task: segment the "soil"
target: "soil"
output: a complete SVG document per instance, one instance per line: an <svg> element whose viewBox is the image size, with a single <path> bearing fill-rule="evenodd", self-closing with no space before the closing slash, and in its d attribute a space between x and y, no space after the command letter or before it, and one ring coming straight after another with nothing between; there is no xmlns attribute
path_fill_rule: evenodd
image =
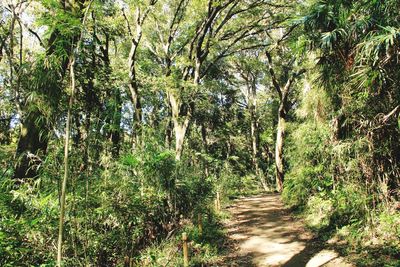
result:
<svg viewBox="0 0 400 267"><path fill-rule="evenodd" d="M304 225L300 220L296 220L283 205L279 194L269 194L260 196L241 198L235 201L233 205L227 209L233 216L226 225L232 246L229 254L224 257L222 266L272 266L295 267L299 266L314 267L320 266L335 267L352 267L353 265L348 263L329 245L315 238L309 231L305 230Z"/></svg>

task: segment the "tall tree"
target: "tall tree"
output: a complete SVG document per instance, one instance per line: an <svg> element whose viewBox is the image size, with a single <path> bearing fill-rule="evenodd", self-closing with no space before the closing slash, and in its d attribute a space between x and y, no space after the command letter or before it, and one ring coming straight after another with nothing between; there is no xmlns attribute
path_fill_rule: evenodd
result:
<svg viewBox="0 0 400 267"><path fill-rule="evenodd" d="M30 84L31 88L26 94L26 100L21 108L22 113L20 119L21 128L16 153L17 163L15 167L14 178L31 178L37 176L38 172L38 166L41 160L41 156L46 154L48 143L48 139L50 132L50 124L51 118L58 108L58 104L62 94L61 90L63 78L67 69L68 63L68 56L71 51L71 42L77 39L77 34L76 30L68 31L64 28L65 23L76 23L74 15L75 9L82 9L85 1L78 0L73 6L63 1L45 3L45 8L47 8L49 13L43 14L43 19L47 24L49 33L49 38L46 44L42 43L46 51L44 56L39 58L34 70L32 79ZM39 97L33 102L27 95L33 92ZM38 102L47 103L42 106L37 104ZM50 17L52 13L55 17Z"/></svg>
<svg viewBox="0 0 400 267"><path fill-rule="evenodd" d="M130 42L130 50L128 59L129 75L129 84L128 84L135 115L134 114L133 133L134 131L136 145L140 145L142 132L142 111L141 96L139 90L139 83L137 76L137 64L138 50L141 44L142 39L143 35L143 27L146 20L149 14L158 0L149 0L149 3L142 3L138 1L133 8L135 8L134 23L132 23L130 18L126 15L124 9L122 10L127 26Z"/></svg>
<svg viewBox="0 0 400 267"><path fill-rule="evenodd" d="M266 55L269 73L272 81L273 86L278 96L279 101L279 105L277 117L278 123L277 128L275 148L275 157L276 179L277 190L282 193L285 173L284 164L284 152L285 126L288 113L294 104L290 98L290 96L294 81L304 73L304 69L297 71L293 68L296 58L292 56L285 67L284 65L284 70L280 78L275 71L278 67L276 63L274 64L270 50L266 50Z"/></svg>
<svg viewBox="0 0 400 267"><path fill-rule="evenodd" d="M157 32L157 39L161 43L159 47L155 41L149 48L163 64L166 80L172 80L167 89L167 97L171 110L171 114L175 136L175 144L176 160L181 158L186 133L192 118L195 106L196 93L204 78L215 64L222 59L237 52L262 47L266 45L257 35L263 32L271 17L268 8L271 4L267 1L257 1L253 3L247 3L235 0L219 1L210 0L193 2L182 0L177 2L173 0L161 8L174 10L173 15L165 18L158 16L154 21ZM244 19L248 20L244 27L241 23Z"/></svg>
<svg viewBox="0 0 400 267"><path fill-rule="evenodd" d="M238 58L235 64L235 68L238 73L243 84L240 87L248 111L250 128L250 142L251 146L252 162L255 173L258 177L261 175L259 163L260 157L260 130L258 108L258 102L257 92L260 88L261 84L260 81L263 75L263 68L261 60L259 59L260 55L259 56L260 51L253 51L244 54Z"/></svg>

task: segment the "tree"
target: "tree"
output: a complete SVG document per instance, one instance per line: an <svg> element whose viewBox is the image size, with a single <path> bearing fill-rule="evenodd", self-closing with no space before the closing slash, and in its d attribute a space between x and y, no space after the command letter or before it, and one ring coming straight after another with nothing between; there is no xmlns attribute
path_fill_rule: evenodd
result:
<svg viewBox="0 0 400 267"><path fill-rule="evenodd" d="M71 49L71 53L68 65L69 65L71 84L71 94L69 100L67 116L66 120L64 152L64 175L62 183L60 201L60 206L59 227L58 232L57 255L57 266L60 267L62 266L62 258L63 236L65 209L67 189L67 181L69 177L69 155L70 143L69 143L71 131L71 114L73 106L75 100L76 82L75 71L76 57L79 53L80 43L83 37L83 33L85 26L86 20L88 16L91 5L94 0L90 0L87 4L86 10L85 10L82 21L82 25L76 43L72 43ZM82 11L83 6L81 6Z"/></svg>
<svg viewBox="0 0 400 267"><path fill-rule="evenodd" d="M398 134L398 126L395 118L399 115L398 102L399 96L397 91L399 76L394 70L397 63L394 56L398 51L399 47L396 38L398 34L398 13L395 11L399 4L393 0L382 3L368 2L365 6L355 2L338 1L333 3L318 1L307 9L302 20L306 39L310 44L309 48L322 55L317 65L320 73L320 81L331 100L333 109L332 122L334 129L332 133L332 142L334 147L338 147L345 140L349 142L354 150L358 150L355 140L367 140L371 145L362 153L363 157L356 158L362 168L355 172L351 177L360 177L358 183L366 182L372 187L367 190L381 191L385 199L390 199L390 192L396 189L400 183L397 177L399 172L395 171L399 157L397 142L392 143ZM336 183L341 183L340 177L347 176L346 168L337 163L333 173ZM373 184L381 184L378 187L387 189L374 188ZM380 137L385 136L385 141ZM377 182L375 177L380 177Z"/></svg>
<svg viewBox="0 0 400 267"><path fill-rule="evenodd" d="M303 69L296 71L292 68L297 58L294 57L290 58L287 65L283 66L283 72L281 76L277 76L275 69L277 68L272 59L271 51L267 50L266 55L269 73L272 81L272 84L278 96L279 101L279 105L277 117L278 121L276 138L275 151L276 182L277 188L279 192L282 192L285 172L284 167L284 149L285 127L287 117L288 113L294 104L290 98L294 81L306 71ZM280 40L283 40L288 35L283 35ZM279 44L282 41L278 41Z"/></svg>
<svg viewBox="0 0 400 267"><path fill-rule="evenodd" d="M146 20L149 14L158 1L156 0L150 0L148 4L136 3L135 22L136 23L132 24L130 19L128 18L123 9L122 11L126 22L130 40L130 50L128 59L129 75L129 89L134 110L135 118L134 117L133 131L135 132L136 140L136 145L140 145L140 141L142 132L142 110L141 97L139 91L139 82L137 78L137 60L138 50L142 40L143 34L143 27Z"/></svg>
<svg viewBox="0 0 400 267"><path fill-rule="evenodd" d="M49 38L44 48L46 51L44 55L39 58L34 70L32 79L30 82L31 88L27 91L25 96L27 100L23 101L24 105L21 108L21 115L20 122L21 126L19 139L16 151L16 156L17 162L14 174L14 178L32 178L38 176L38 165L41 161L41 156L46 154L48 143L48 137L50 133L50 126L51 116L56 113L58 102L61 96L61 86L68 64L68 59L71 49L70 43L77 38L76 30L66 31L63 27L65 20L72 25L77 22L75 16L64 16L64 14L68 15L72 15L74 11L71 7L62 1L58 2L48 2L46 7L57 15L50 19L49 14L45 14L43 18L48 24ZM34 101L29 101L27 96L34 91L38 98ZM77 1L76 4L78 9L83 7L85 1ZM38 102L46 103L46 105L40 106L36 104Z"/></svg>
<svg viewBox="0 0 400 267"><path fill-rule="evenodd" d="M212 0L193 2L183 0L177 2L172 1L161 8L173 10L172 14L168 17L157 16L157 18L153 18L156 30L156 36L149 48L163 66L164 79L167 83L167 97L170 107L175 136L175 146L176 158L180 160L182 152L186 133L192 118L195 106L196 94L203 79L217 62L230 55L243 51L266 46L257 36L269 22L270 13L264 10L271 5L266 1L258 1L254 3L246 3L234 0L216 2ZM240 22L247 18L246 26L241 28Z"/></svg>
<svg viewBox="0 0 400 267"><path fill-rule="evenodd" d="M237 59L235 68L238 73L242 82L243 80L243 85L239 85L246 104L249 116L250 130L250 134L249 134L251 146L252 162L255 173L262 181L261 176L259 162L261 154L260 147L260 127L258 105L259 106L257 93L260 89L264 71L261 59L259 59L260 55L260 51L252 51L247 53L243 53L242 56Z"/></svg>

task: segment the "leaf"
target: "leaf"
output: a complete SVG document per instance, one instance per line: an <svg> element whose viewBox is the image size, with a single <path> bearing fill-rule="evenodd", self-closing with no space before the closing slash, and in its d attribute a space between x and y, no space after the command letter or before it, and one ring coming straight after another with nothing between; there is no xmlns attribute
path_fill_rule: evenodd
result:
<svg viewBox="0 0 400 267"><path fill-rule="evenodd" d="M35 219L31 221L30 221L29 225L30 223L30 226L32 226L36 225L39 221L41 219L37 218Z"/></svg>
<svg viewBox="0 0 400 267"><path fill-rule="evenodd" d="M398 127L400 130L400 116L398 116Z"/></svg>

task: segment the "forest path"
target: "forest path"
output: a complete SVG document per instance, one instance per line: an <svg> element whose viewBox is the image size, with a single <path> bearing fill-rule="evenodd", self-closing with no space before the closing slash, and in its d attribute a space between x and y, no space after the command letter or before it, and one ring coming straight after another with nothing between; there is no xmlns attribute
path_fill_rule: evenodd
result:
<svg viewBox="0 0 400 267"><path fill-rule="evenodd" d="M354 265L346 263L334 250L325 248L322 242L312 238L312 234L305 230L301 221L295 221L288 211L283 205L279 194L269 194L260 196L241 198L235 201L233 205L227 209L232 215L231 220L226 225L230 239L234 241L235 247L231 253L224 258L224 266L274 266L295 267L299 266L314 267L318 266L339 267L349 267Z"/></svg>

